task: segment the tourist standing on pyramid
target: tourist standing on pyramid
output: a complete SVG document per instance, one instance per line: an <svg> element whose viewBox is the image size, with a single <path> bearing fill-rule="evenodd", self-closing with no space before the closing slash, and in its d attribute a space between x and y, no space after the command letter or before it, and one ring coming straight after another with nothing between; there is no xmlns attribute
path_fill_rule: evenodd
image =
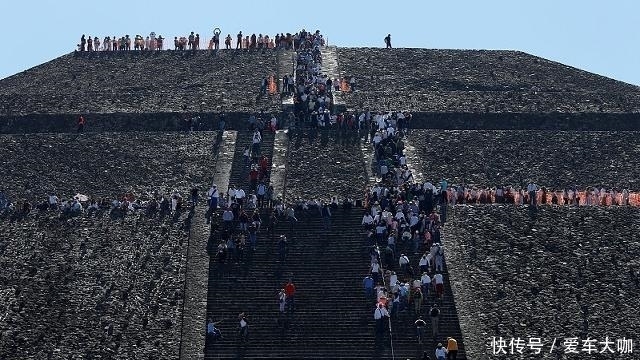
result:
<svg viewBox="0 0 640 360"><path fill-rule="evenodd" d="M389 33L384 39L386 47L387 48L392 48L391 41L391 36Z"/></svg>
<svg viewBox="0 0 640 360"><path fill-rule="evenodd" d="M84 127L86 122L84 117L81 114L78 119L77 125L78 125L77 129L77 133L79 133L83 131Z"/></svg>

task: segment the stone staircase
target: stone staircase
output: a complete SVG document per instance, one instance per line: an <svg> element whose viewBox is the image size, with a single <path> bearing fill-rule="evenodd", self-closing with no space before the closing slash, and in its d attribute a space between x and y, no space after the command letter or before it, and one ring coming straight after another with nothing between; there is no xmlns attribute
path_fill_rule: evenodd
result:
<svg viewBox="0 0 640 360"><path fill-rule="evenodd" d="M222 265L212 261L210 267L208 315L216 321L223 320L219 327L225 337L206 352L206 359L232 358L349 359L393 358L388 334L384 341L376 343L373 316L374 303L363 296L362 281L368 270L369 257L360 224L363 209L356 208L351 210L339 209L333 212L332 228L328 236L324 234L319 213L308 216L301 214L294 230L290 231L286 223L279 224L275 234L287 234L290 244L290 250L284 263L279 263L275 256L276 242L259 235L257 250L243 263ZM443 342L447 335L458 339L460 350L458 359L465 359L464 348L446 271L445 294L441 304L440 336L433 342L428 328L424 346L417 345L413 324L415 317L410 309L399 314L399 320L392 321L393 353L397 359L415 358L421 355L423 350L432 355L437 342ZM277 291L285 285L290 277L296 285L296 312L279 318ZM249 342L241 346L237 338L237 314L247 312L250 326ZM433 300L431 295L428 305L422 306L423 318L430 324L427 313Z"/></svg>
<svg viewBox="0 0 640 360"><path fill-rule="evenodd" d="M248 196L250 193L249 168L244 165L243 153L246 148L252 146L252 132L247 130L238 131L235 144L235 148L229 181L229 185L233 185L237 188L243 188ZM263 138L261 146L261 154L266 155L271 165L272 157L273 159L274 134L267 130L263 130ZM219 189L226 193L227 189ZM269 186L268 178L265 185Z"/></svg>
<svg viewBox="0 0 640 360"><path fill-rule="evenodd" d="M279 76L278 80L280 84L279 86L280 92L284 91L282 84L282 78L286 75L290 75L295 74L296 59L296 52L293 50L280 50L277 55L278 57L278 72ZM281 109L283 113L287 113L292 110L294 105L293 98L290 94L289 96L283 96L281 99Z"/></svg>
<svg viewBox="0 0 640 360"><path fill-rule="evenodd" d="M333 80L334 79L341 79L342 75L339 68L337 46L327 46L321 48L322 64L322 73L326 75ZM346 106L344 101L340 92L334 92L334 104L336 111L341 112L346 111Z"/></svg>

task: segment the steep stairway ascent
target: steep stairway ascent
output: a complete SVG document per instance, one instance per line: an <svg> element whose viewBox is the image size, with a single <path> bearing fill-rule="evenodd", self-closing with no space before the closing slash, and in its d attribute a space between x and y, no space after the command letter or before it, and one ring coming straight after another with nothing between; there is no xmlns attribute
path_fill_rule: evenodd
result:
<svg viewBox="0 0 640 360"><path fill-rule="evenodd" d="M215 321L224 320L219 326L226 338L217 345L206 344L205 358L218 358L218 348L226 341L230 341L235 344L235 331L237 315L243 311L253 314L256 308L250 306L244 307L235 297L240 295L242 301L247 301L259 306L268 300L275 303L275 294L269 293L269 298L261 298L259 293L245 290L251 288L253 283L259 284L263 282L266 276L265 271L273 271L272 260L275 254L273 238L267 236L264 230L258 234L257 246L255 251L248 249L244 252L244 257L238 263L230 262L223 264L218 263L214 256L210 256L207 304L207 318L211 318ZM220 192L226 194L228 186L245 189L248 195L250 191L249 168L244 162L243 152L246 148L251 146L253 132L246 130L242 130L234 134L235 144L234 151L218 161L219 167L227 170L225 181L219 184ZM261 152L271 160L274 150L274 133L264 130ZM215 231L210 238L210 245L215 247L218 240L218 235ZM236 350L233 346L229 353L231 357L236 357ZM260 212L264 222L267 217L266 210ZM265 183L269 185L269 176ZM256 320L251 316L251 321Z"/></svg>
<svg viewBox="0 0 640 360"><path fill-rule="evenodd" d="M276 245L269 240L260 240L254 261L248 265L232 264L225 267L215 263L212 267L209 295L210 310L208 315L217 321L224 320L219 326L225 337L207 352L206 359L226 358L353 359L392 359L391 343L387 334L385 341L377 343L374 332L375 324L373 317L374 302L365 298L362 287L362 280L368 270L369 257L360 224L363 211L359 207L351 210L338 209L333 212L332 228L326 237L319 214L298 214L299 220L292 232L287 224L280 224L275 234L287 234L290 248L285 263L280 263L276 256L262 257L263 252L276 253ZM429 329L423 347L417 344L413 322L416 318L411 309L401 313L398 320L392 321L393 355L399 359L420 357L423 350L433 355L436 341L443 342L447 335L458 339L461 351L458 359L465 359L459 328L449 285L446 281L446 293L441 304L440 336L432 343ZM295 312L279 316L277 293L291 278L297 287ZM249 317L250 329L249 342L241 345L237 338L237 314L245 311ZM426 321L429 306L434 300L431 294L428 305L423 306L422 315Z"/></svg>
<svg viewBox="0 0 640 360"><path fill-rule="evenodd" d="M325 237L318 212L309 216L299 213L299 221L291 232L286 223L279 224L276 234L287 234L291 247L284 263L278 262L277 256L265 257L263 261L252 263L244 273L239 265L233 264L225 269L218 264L212 267L209 296L210 314L215 320L224 320L219 326L225 338L207 351L206 358L276 358L301 359L372 358L375 352L373 330L369 320L371 306L364 297L361 282L365 272L358 270L358 264L368 257L365 251L362 234L360 230L361 209L346 211L341 209L334 211L332 231ZM297 287L295 312L280 317L277 302L277 293L286 283L291 278ZM240 345L237 339L237 315L241 311L249 315L250 332L248 344ZM275 252L275 244L265 239L265 247L259 243L256 258L263 251Z"/></svg>
<svg viewBox="0 0 640 360"><path fill-rule="evenodd" d="M441 343L446 347L446 337L452 337L457 340L459 350L457 359L466 359L463 338L451 285L446 258L447 244L446 228L442 228L442 239L445 252L443 265L444 293L442 299L436 300L433 289L429 293L426 303L422 305L422 318L428 324L423 345L417 345L414 322L417 318L412 310L406 310L408 314L400 315L400 321L392 322L392 332L397 335L394 337L394 348L412 348L417 350L413 356L420 357L423 351L427 351L430 357L434 357L436 344ZM415 149L412 145L409 137L404 138L407 160L407 165L414 175L414 179L419 182L424 181L424 174L416 172L414 164L420 160L415 156ZM440 311L439 332L435 339L432 335L431 322L429 315L430 307L436 302ZM399 248L399 252L404 251L410 259L415 268L422 254L412 254L409 248L403 249ZM405 345L401 339L411 339ZM434 273L429 273L433 277Z"/></svg>
<svg viewBox="0 0 640 360"><path fill-rule="evenodd" d="M323 75L327 75L332 80L338 79L342 79L339 68L338 55L336 46L327 46L321 48L322 64L321 71ZM334 105L337 111L340 112L347 110L345 104L340 92L334 91Z"/></svg>
<svg viewBox="0 0 640 360"><path fill-rule="evenodd" d="M229 180L229 185L233 185L237 188L243 188L248 196L250 192L249 167L244 165L243 153L246 148L251 148L253 132L246 130L240 130L237 135L235 150L231 170L231 174ZM266 155L269 160L270 164L273 156L274 134L268 130L264 130L261 146L261 154ZM226 194L227 189L219 189ZM265 183L268 187L268 177Z"/></svg>
<svg viewBox="0 0 640 360"><path fill-rule="evenodd" d="M184 294L185 298L181 335L180 352L180 360L196 359L202 356L202 351L205 345L205 334L203 329L206 322L204 310L206 306L207 296L208 274L209 257L207 251L207 246L209 235L209 227L206 223L206 189L201 189L199 205L193 209L189 234ZM224 159L226 154L232 149L235 138L235 132L226 131L212 147L210 169L214 171L214 181L219 181L217 162ZM214 138L219 134L214 133L212 137Z"/></svg>
<svg viewBox="0 0 640 360"><path fill-rule="evenodd" d="M283 113L286 114L290 111L293 111L294 102L293 101L293 96L287 92L282 83L282 78L286 75L291 76L295 76L296 58L296 52L293 50L277 50L279 51L277 55L278 61L278 75L279 87L281 98L281 108Z"/></svg>
<svg viewBox="0 0 640 360"><path fill-rule="evenodd" d="M420 315L427 324L422 345L417 343L414 321L418 318L411 305L405 312L400 313L398 320L392 322L393 345L395 352L395 357L402 359L422 356L422 352L426 351L433 358L437 344L441 343L446 346L447 337L452 337L457 340L459 349L457 358L462 360L466 358L463 339L449 277L446 260L443 264L444 292L442 299L437 301L432 288L430 291L426 302L422 306ZM436 337L432 337L431 321L428 311L435 302L440 310L439 332ZM413 265L419 262L420 254L408 255ZM385 358L391 358L390 350L385 347ZM446 250L446 234L443 243ZM399 270L397 264L393 270ZM408 249L404 254L409 254Z"/></svg>

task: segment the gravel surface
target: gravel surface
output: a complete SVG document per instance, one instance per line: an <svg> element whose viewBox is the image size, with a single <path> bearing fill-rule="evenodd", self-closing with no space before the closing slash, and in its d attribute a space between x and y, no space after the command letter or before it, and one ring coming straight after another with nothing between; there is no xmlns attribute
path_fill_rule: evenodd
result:
<svg viewBox="0 0 640 360"><path fill-rule="evenodd" d="M213 174L213 144L215 132L198 132L191 135L182 133L87 133L78 137L74 134L58 134L10 135L0 136L0 158L4 159L5 172L2 177L1 188L14 200L25 197L31 201L43 201L48 191L55 191L60 198L68 198L79 192L90 196L111 198L131 190L136 194L158 191L165 194L177 189L185 198L192 186L197 186L203 191L207 190Z"/></svg>
<svg viewBox="0 0 640 360"><path fill-rule="evenodd" d="M179 111L199 112L222 111L255 111L260 108L271 111L280 109L280 96L257 98L262 79L277 72L278 53L271 49L263 52L221 51L216 58L209 51L115 52L71 53L0 81L0 115L15 115L39 113L57 114L62 113L147 113ZM292 69L290 64L285 71Z"/></svg>
<svg viewBox="0 0 640 360"><path fill-rule="evenodd" d="M329 143L325 146L318 140L310 145L305 139L297 145L295 141L290 144L289 159L287 164L286 193L287 200L292 200L297 198L308 199L319 199L325 201L329 200L332 196L337 196L339 200L347 197L354 199L362 199L366 185L365 166L361 149L357 143L350 144L346 146L342 144L336 145L335 140L332 136L328 139Z"/></svg>
<svg viewBox="0 0 640 360"><path fill-rule="evenodd" d="M341 97L350 108L393 109L433 112L462 112L485 113L510 112L551 112L568 113L581 112L612 113L640 111L640 88L521 52L510 51L410 49L338 48L339 62L342 75L356 77L358 91Z"/></svg>
<svg viewBox="0 0 640 360"><path fill-rule="evenodd" d="M161 219L150 219L140 214L129 214L122 218L113 218L106 213L95 217L60 218L56 213L34 211L27 218L0 217L0 347L0 359L148 359L176 359L179 349L188 234L187 214ZM176 189L187 198L192 185L204 192L210 183L215 164L211 151L215 133L192 134L130 133L75 134L10 136L0 136L0 154L8 171L4 171L1 186L11 199L26 198L34 202L43 200L47 191L55 190L61 198L68 198L78 192L97 197L112 197L129 191L142 196L155 190L165 194Z"/></svg>
<svg viewBox="0 0 640 360"><path fill-rule="evenodd" d="M637 310L637 300L640 295L640 246L635 235L640 224L640 212L637 208L619 207L610 208L540 207L536 213L525 207L501 206L456 206L454 215L446 227L445 242L448 266L450 272L467 353L470 359L510 358L527 359L557 358L634 359L633 355L593 354L564 358L564 338L595 339L599 341L635 338L640 331L640 316ZM493 356L492 337L519 338L542 337L547 355L535 355L527 348L522 355ZM558 338L555 353L548 355L553 338Z"/></svg>
<svg viewBox="0 0 640 360"><path fill-rule="evenodd" d="M176 223L163 222L132 214L117 222L105 215L97 218L78 217L62 221L54 216L31 216L19 222L2 221L0 228L0 323L0 358L5 359L174 359L178 357L180 335L187 234L181 227L185 216Z"/></svg>
<svg viewBox="0 0 640 360"><path fill-rule="evenodd" d="M451 185L464 183L490 187L503 185L524 186L532 179L540 186L558 189L574 185L583 189L588 186L636 190L640 189L640 169L637 165L637 160L640 156L640 142L637 132L560 132L538 131L464 131L414 130L408 140L415 149L412 157L408 160L417 173L423 173L425 180L436 181L446 177Z"/></svg>

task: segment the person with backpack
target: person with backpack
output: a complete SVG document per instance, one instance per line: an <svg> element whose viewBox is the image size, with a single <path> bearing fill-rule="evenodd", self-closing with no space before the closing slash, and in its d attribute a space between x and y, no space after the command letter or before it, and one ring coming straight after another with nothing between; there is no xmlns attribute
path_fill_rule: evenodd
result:
<svg viewBox="0 0 640 360"><path fill-rule="evenodd" d="M432 328L432 332L434 339L436 338L439 332L439 323L440 311L436 304L434 304L431 308L429 312L429 313L431 320Z"/></svg>
<svg viewBox="0 0 640 360"><path fill-rule="evenodd" d="M384 41L387 49L388 48L392 48L391 41L391 36L389 33L384 39Z"/></svg>

